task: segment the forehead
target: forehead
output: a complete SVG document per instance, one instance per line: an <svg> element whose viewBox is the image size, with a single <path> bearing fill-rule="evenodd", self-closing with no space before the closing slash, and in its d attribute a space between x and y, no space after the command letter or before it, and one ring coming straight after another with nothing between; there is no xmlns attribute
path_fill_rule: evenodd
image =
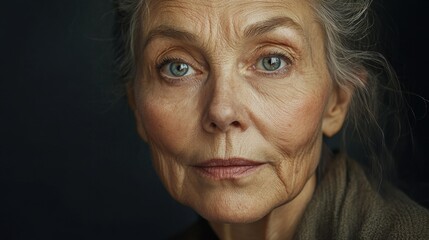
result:
<svg viewBox="0 0 429 240"><path fill-rule="evenodd" d="M184 30L190 32L198 33L200 35L217 33L221 32L223 36L236 36L242 34L247 26L264 20L278 18L289 19L292 21L286 21L290 26L294 26L301 33L308 34L313 23L315 22L313 12L307 0L266 0L262 1L246 0L154 0L148 2L148 10L143 19L143 35L146 36L152 30L162 26L176 27Z"/></svg>

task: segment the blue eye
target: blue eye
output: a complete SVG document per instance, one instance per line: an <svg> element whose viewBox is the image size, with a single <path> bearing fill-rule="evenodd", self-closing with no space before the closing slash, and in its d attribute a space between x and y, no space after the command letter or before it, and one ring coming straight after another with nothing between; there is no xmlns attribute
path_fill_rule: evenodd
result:
<svg viewBox="0 0 429 240"><path fill-rule="evenodd" d="M185 76L188 72L190 67L189 66L188 64L176 62L174 62L169 64L169 70L171 74L177 77L181 77Z"/></svg>
<svg viewBox="0 0 429 240"><path fill-rule="evenodd" d="M195 73L195 71L189 64L179 61L173 61L161 64L160 71L162 74L168 77L173 78L179 78L188 76Z"/></svg>
<svg viewBox="0 0 429 240"><path fill-rule="evenodd" d="M268 72L273 72L278 70L284 68L287 63L286 62L283 57L279 56L267 56L269 57L264 57L259 60L256 67L257 67L257 69Z"/></svg>

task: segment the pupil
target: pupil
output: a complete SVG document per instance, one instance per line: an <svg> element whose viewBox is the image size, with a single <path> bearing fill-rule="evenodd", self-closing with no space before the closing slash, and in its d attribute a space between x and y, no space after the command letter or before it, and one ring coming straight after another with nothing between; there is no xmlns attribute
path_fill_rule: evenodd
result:
<svg viewBox="0 0 429 240"><path fill-rule="evenodd" d="M263 64L265 69L271 71L276 70L280 67L281 63L281 62L280 58L276 57L268 57L263 59Z"/></svg>
<svg viewBox="0 0 429 240"><path fill-rule="evenodd" d="M187 73L189 68L187 64L183 63L172 63L170 66L170 70L173 75L176 76L183 76Z"/></svg>

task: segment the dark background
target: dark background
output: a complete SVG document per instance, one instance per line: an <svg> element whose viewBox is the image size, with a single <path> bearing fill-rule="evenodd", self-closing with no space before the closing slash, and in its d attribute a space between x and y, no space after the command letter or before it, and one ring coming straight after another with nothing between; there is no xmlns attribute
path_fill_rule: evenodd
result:
<svg viewBox="0 0 429 240"><path fill-rule="evenodd" d="M114 68L112 30L114 15L110 0L40 1L23 0L19 1L5 1L1 4L0 31L0 187L0 239L163 239L180 230L197 218L193 212L175 203L164 190L152 169L147 148L139 139L135 131L132 113L128 108L125 100L115 93L118 79ZM399 186L415 200L429 208L429 168L427 158L429 154L429 120L426 103L423 98L429 99L427 13L428 5L424 0L392 1L384 0L385 4L380 6L383 26L381 44L388 58L393 64L403 85L408 92L405 97L413 111L409 110L411 133L403 137L396 153L399 159Z"/></svg>

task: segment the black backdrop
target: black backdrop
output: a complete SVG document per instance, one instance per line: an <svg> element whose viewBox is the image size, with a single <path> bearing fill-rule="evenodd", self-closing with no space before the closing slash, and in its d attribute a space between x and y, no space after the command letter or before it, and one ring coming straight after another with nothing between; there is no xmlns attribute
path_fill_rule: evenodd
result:
<svg viewBox="0 0 429 240"><path fill-rule="evenodd" d="M163 239L197 219L193 212L175 203L164 190L152 169L147 148L139 139L135 131L133 117L124 100L114 93L116 77L113 61L112 40L112 29L114 17L110 1L92 1L88 0L64 1L53 0L37 1L24 0L20 1L4 1L1 5L0 38L0 181L0 239ZM386 1L385 5L381 5L383 21L382 45L397 71L401 81L407 90L416 94L407 94L406 97L414 112L409 111L414 139L414 147L410 145L409 136L405 138L397 155L401 157L399 175L404 191L420 203L429 206L429 180L428 176L429 134L428 108L422 98L429 99L428 64L427 4L424 0Z"/></svg>

